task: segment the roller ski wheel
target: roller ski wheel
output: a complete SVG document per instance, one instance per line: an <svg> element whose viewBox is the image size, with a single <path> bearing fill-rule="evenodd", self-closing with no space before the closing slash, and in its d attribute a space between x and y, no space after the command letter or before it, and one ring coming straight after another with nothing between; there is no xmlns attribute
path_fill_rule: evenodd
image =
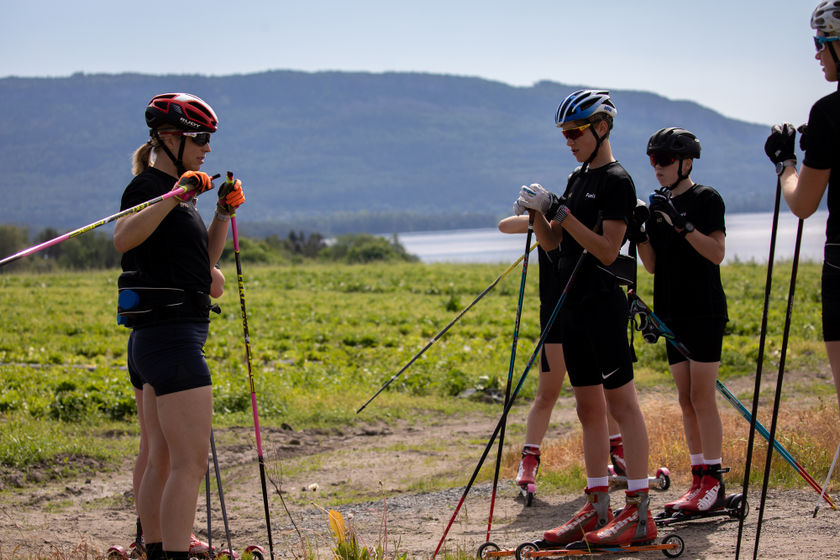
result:
<svg viewBox="0 0 840 560"><path fill-rule="evenodd" d="M649 488L658 491L665 491L669 489L671 484L670 475L670 470L666 467L660 467L656 472L655 477L648 477ZM609 483L610 489L627 489L627 477L616 473L613 465L608 465L609 475Z"/></svg>
<svg viewBox="0 0 840 560"><path fill-rule="evenodd" d="M723 506L707 511L692 511L678 510L674 511L668 510L661 512L654 517L655 524L658 526L667 526L675 523L692 521L717 517L728 517L732 519L737 519L746 518L749 513L749 506L748 502L744 504L743 517L741 511L741 506L743 499L742 493L726 495Z"/></svg>
<svg viewBox="0 0 840 560"><path fill-rule="evenodd" d="M476 557L479 560L484 560L506 556L510 556L514 555L514 552L510 550L502 550L500 546L491 541L487 541L479 546L477 550Z"/></svg>
<svg viewBox="0 0 840 560"><path fill-rule="evenodd" d="M629 553L653 551L660 550L667 558L676 558L682 555L685 549L684 540L678 535L672 534L665 537L658 544L653 541L628 545L600 546L589 545L582 540L563 547L548 544L544 541L526 542L519 545L514 553L517 560L524 560L532 558L559 558L573 556L587 556L607 554L625 554Z"/></svg>
<svg viewBox="0 0 840 560"><path fill-rule="evenodd" d="M530 507L533 502L535 494L535 483L528 483L520 486L520 494L524 501L526 507Z"/></svg>

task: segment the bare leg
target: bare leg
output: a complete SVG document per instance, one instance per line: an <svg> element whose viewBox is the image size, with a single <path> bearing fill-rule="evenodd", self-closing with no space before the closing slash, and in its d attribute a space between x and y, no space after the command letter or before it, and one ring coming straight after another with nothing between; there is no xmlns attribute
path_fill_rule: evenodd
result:
<svg viewBox="0 0 840 560"><path fill-rule="evenodd" d="M551 371L543 372L540 360L540 371L537 391L528 415L526 427L525 444L540 445L548 428L552 411L560 393L565 375L565 363L562 350L562 345L553 343L542 346Z"/></svg>
<svg viewBox="0 0 840 560"><path fill-rule="evenodd" d="M170 470L160 501L161 530L164 550L173 551L185 551L189 549L190 536L195 516L198 493L201 481L206 472L212 414L212 389L210 385L157 397L157 408L161 429L169 450Z"/></svg>
<svg viewBox="0 0 840 560"><path fill-rule="evenodd" d="M678 400L682 413L682 418L687 446L690 454L697 455L703 453L702 443L698 419L692 401L692 384L690 364L688 360L671 365L670 367L678 392Z"/></svg>
<svg viewBox="0 0 840 560"><path fill-rule="evenodd" d="M826 341L826 348L832 372L838 400L838 405L840 405L840 341Z"/></svg>
<svg viewBox="0 0 840 560"><path fill-rule="evenodd" d="M587 476L591 478L608 477L609 449L609 437L607 419L607 404L605 399L603 387L599 385L574 387L578 416L582 426L585 463Z"/></svg>
<svg viewBox="0 0 840 560"><path fill-rule="evenodd" d="M610 412L620 426L623 440L628 479L646 479L648 475L648 467L649 445L645 421L639 405L634 383L630 381L621 387L604 391Z"/></svg>
<svg viewBox="0 0 840 560"><path fill-rule="evenodd" d="M143 413L144 425L148 446L148 453L146 466L138 490L138 497L136 505L143 528L145 542L161 542L160 498L169 473L169 456L167 446L160 428L157 411L156 395L151 385L145 384L143 390Z"/></svg>
<svg viewBox="0 0 840 560"><path fill-rule="evenodd" d="M706 459L716 459L722 457L722 425L716 399L716 383L719 367L719 362L702 362L690 361L691 392L690 396L699 431L702 453Z"/></svg>

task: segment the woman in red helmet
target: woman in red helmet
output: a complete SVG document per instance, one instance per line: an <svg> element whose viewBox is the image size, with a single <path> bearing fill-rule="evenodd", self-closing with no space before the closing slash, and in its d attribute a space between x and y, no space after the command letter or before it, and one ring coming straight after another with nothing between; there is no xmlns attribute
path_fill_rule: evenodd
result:
<svg viewBox="0 0 840 560"><path fill-rule="evenodd" d="M150 137L133 155L134 178L124 191L120 207L127 208L179 188L179 194L117 221L114 232L114 246L123 253L118 310L121 323L131 328L127 356L132 383L139 392L141 432L145 437L140 449L147 453L146 466L139 483L136 499L148 560L188 558L199 487L207 466L212 410L211 376L202 352L209 326L211 270L221 256L228 230L229 213L245 201L240 183L220 191L215 217L207 228L195 206L197 196L212 187L210 176L200 171L209 150L210 135L217 130L218 119L210 106L198 97L182 93L156 95L148 104L145 115Z"/></svg>
<svg viewBox="0 0 840 560"><path fill-rule="evenodd" d="M675 381L691 463L692 485L680 498L664 505L666 512L683 511L691 512L715 510L724 507L725 489L722 477L722 424L716 401L716 384L720 363L724 328L728 319L725 293L722 286L719 266L725 255L725 204L715 189L697 184L690 177L695 160L700 158L701 144L693 133L679 127L667 127L650 136L646 151L661 188L651 195L650 216L645 231L637 234L637 249L646 270L654 275L654 310L692 354L689 359L669 343L666 349L670 369Z"/></svg>

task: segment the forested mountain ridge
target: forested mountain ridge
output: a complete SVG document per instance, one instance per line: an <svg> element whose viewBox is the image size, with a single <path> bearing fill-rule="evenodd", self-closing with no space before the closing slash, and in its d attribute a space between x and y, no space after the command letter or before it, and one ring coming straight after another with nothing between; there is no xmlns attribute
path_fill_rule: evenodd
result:
<svg viewBox="0 0 840 560"><path fill-rule="evenodd" d="M562 191L568 174L576 165L552 119L559 101L580 86L544 81L525 88L477 78L427 74L269 71L255 74L212 77L195 75L79 74L62 78L0 78L0 97L6 106L0 117L0 164L4 175L0 222L28 226L33 232L48 226L64 232L118 211L121 192L130 179L130 154L148 138L142 113L151 96L166 91L187 91L199 95L214 107L221 122L204 170L212 174L232 169L245 185L247 201L238 217L247 234L287 233L290 227L329 234L349 231L378 233L461 227L494 227L496 219L509 213L519 185L538 181L551 190ZM730 119L690 101L672 101L651 92L612 90L619 114L611 137L615 155L634 177L639 197L644 199L657 185L644 151L648 137L663 126L684 126L698 135L704 148L692 178L720 190L730 212L772 210L775 174L762 149L769 127ZM210 216L213 203L199 201L200 208Z"/></svg>

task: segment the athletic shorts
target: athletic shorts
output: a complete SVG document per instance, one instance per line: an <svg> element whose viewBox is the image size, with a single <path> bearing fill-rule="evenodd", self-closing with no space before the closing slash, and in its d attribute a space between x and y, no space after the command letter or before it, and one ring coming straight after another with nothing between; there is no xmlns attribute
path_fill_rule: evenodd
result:
<svg viewBox="0 0 840 560"><path fill-rule="evenodd" d="M544 341L544 344L562 344L562 334L561 321L556 317ZM555 303L545 304L541 303L540 308L540 319L541 335L545 328L548 323L556 305L556 301ZM541 350L541 371L545 373L550 371L550 367L544 353Z"/></svg>
<svg viewBox="0 0 840 560"><path fill-rule="evenodd" d="M822 324L824 341L830 342L840 340L840 245L831 244L825 246L825 258L822 270L821 284L822 306Z"/></svg>
<svg viewBox="0 0 840 560"><path fill-rule="evenodd" d="M674 333L678 341L684 345L694 361L711 363L721 361L722 340L726 321L722 319L693 319L684 321L673 320L667 325ZM669 365L687 361L686 357L670 343L666 343L666 348Z"/></svg>
<svg viewBox="0 0 840 560"><path fill-rule="evenodd" d="M570 383L574 387L601 385L606 389L616 389L633 380L632 360L627 336L628 330L629 313L627 301L622 290L616 289L609 292L587 297L578 304L568 306L561 310L559 319L562 325L564 355Z"/></svg>
<svg viewBox="0 0 840 560"><path fill-rule="evenodd" d="M142 391L143 382L133 365L133 360L130 358L133 350L135 332L133 329L129 336L127 348L127 354L128 358L127 363L130 381L133 387Z"/></svg>
<svg viewBox="0 0 840 560"><path fill-rule="evenodd" d="M203 349L209 329L209 323L173 323L136 329L129 340L128 366L133 385L136 387L135 380L143 384L150 384L158 396L210 385L211 381L210 371L204 357Z"/></svg>

